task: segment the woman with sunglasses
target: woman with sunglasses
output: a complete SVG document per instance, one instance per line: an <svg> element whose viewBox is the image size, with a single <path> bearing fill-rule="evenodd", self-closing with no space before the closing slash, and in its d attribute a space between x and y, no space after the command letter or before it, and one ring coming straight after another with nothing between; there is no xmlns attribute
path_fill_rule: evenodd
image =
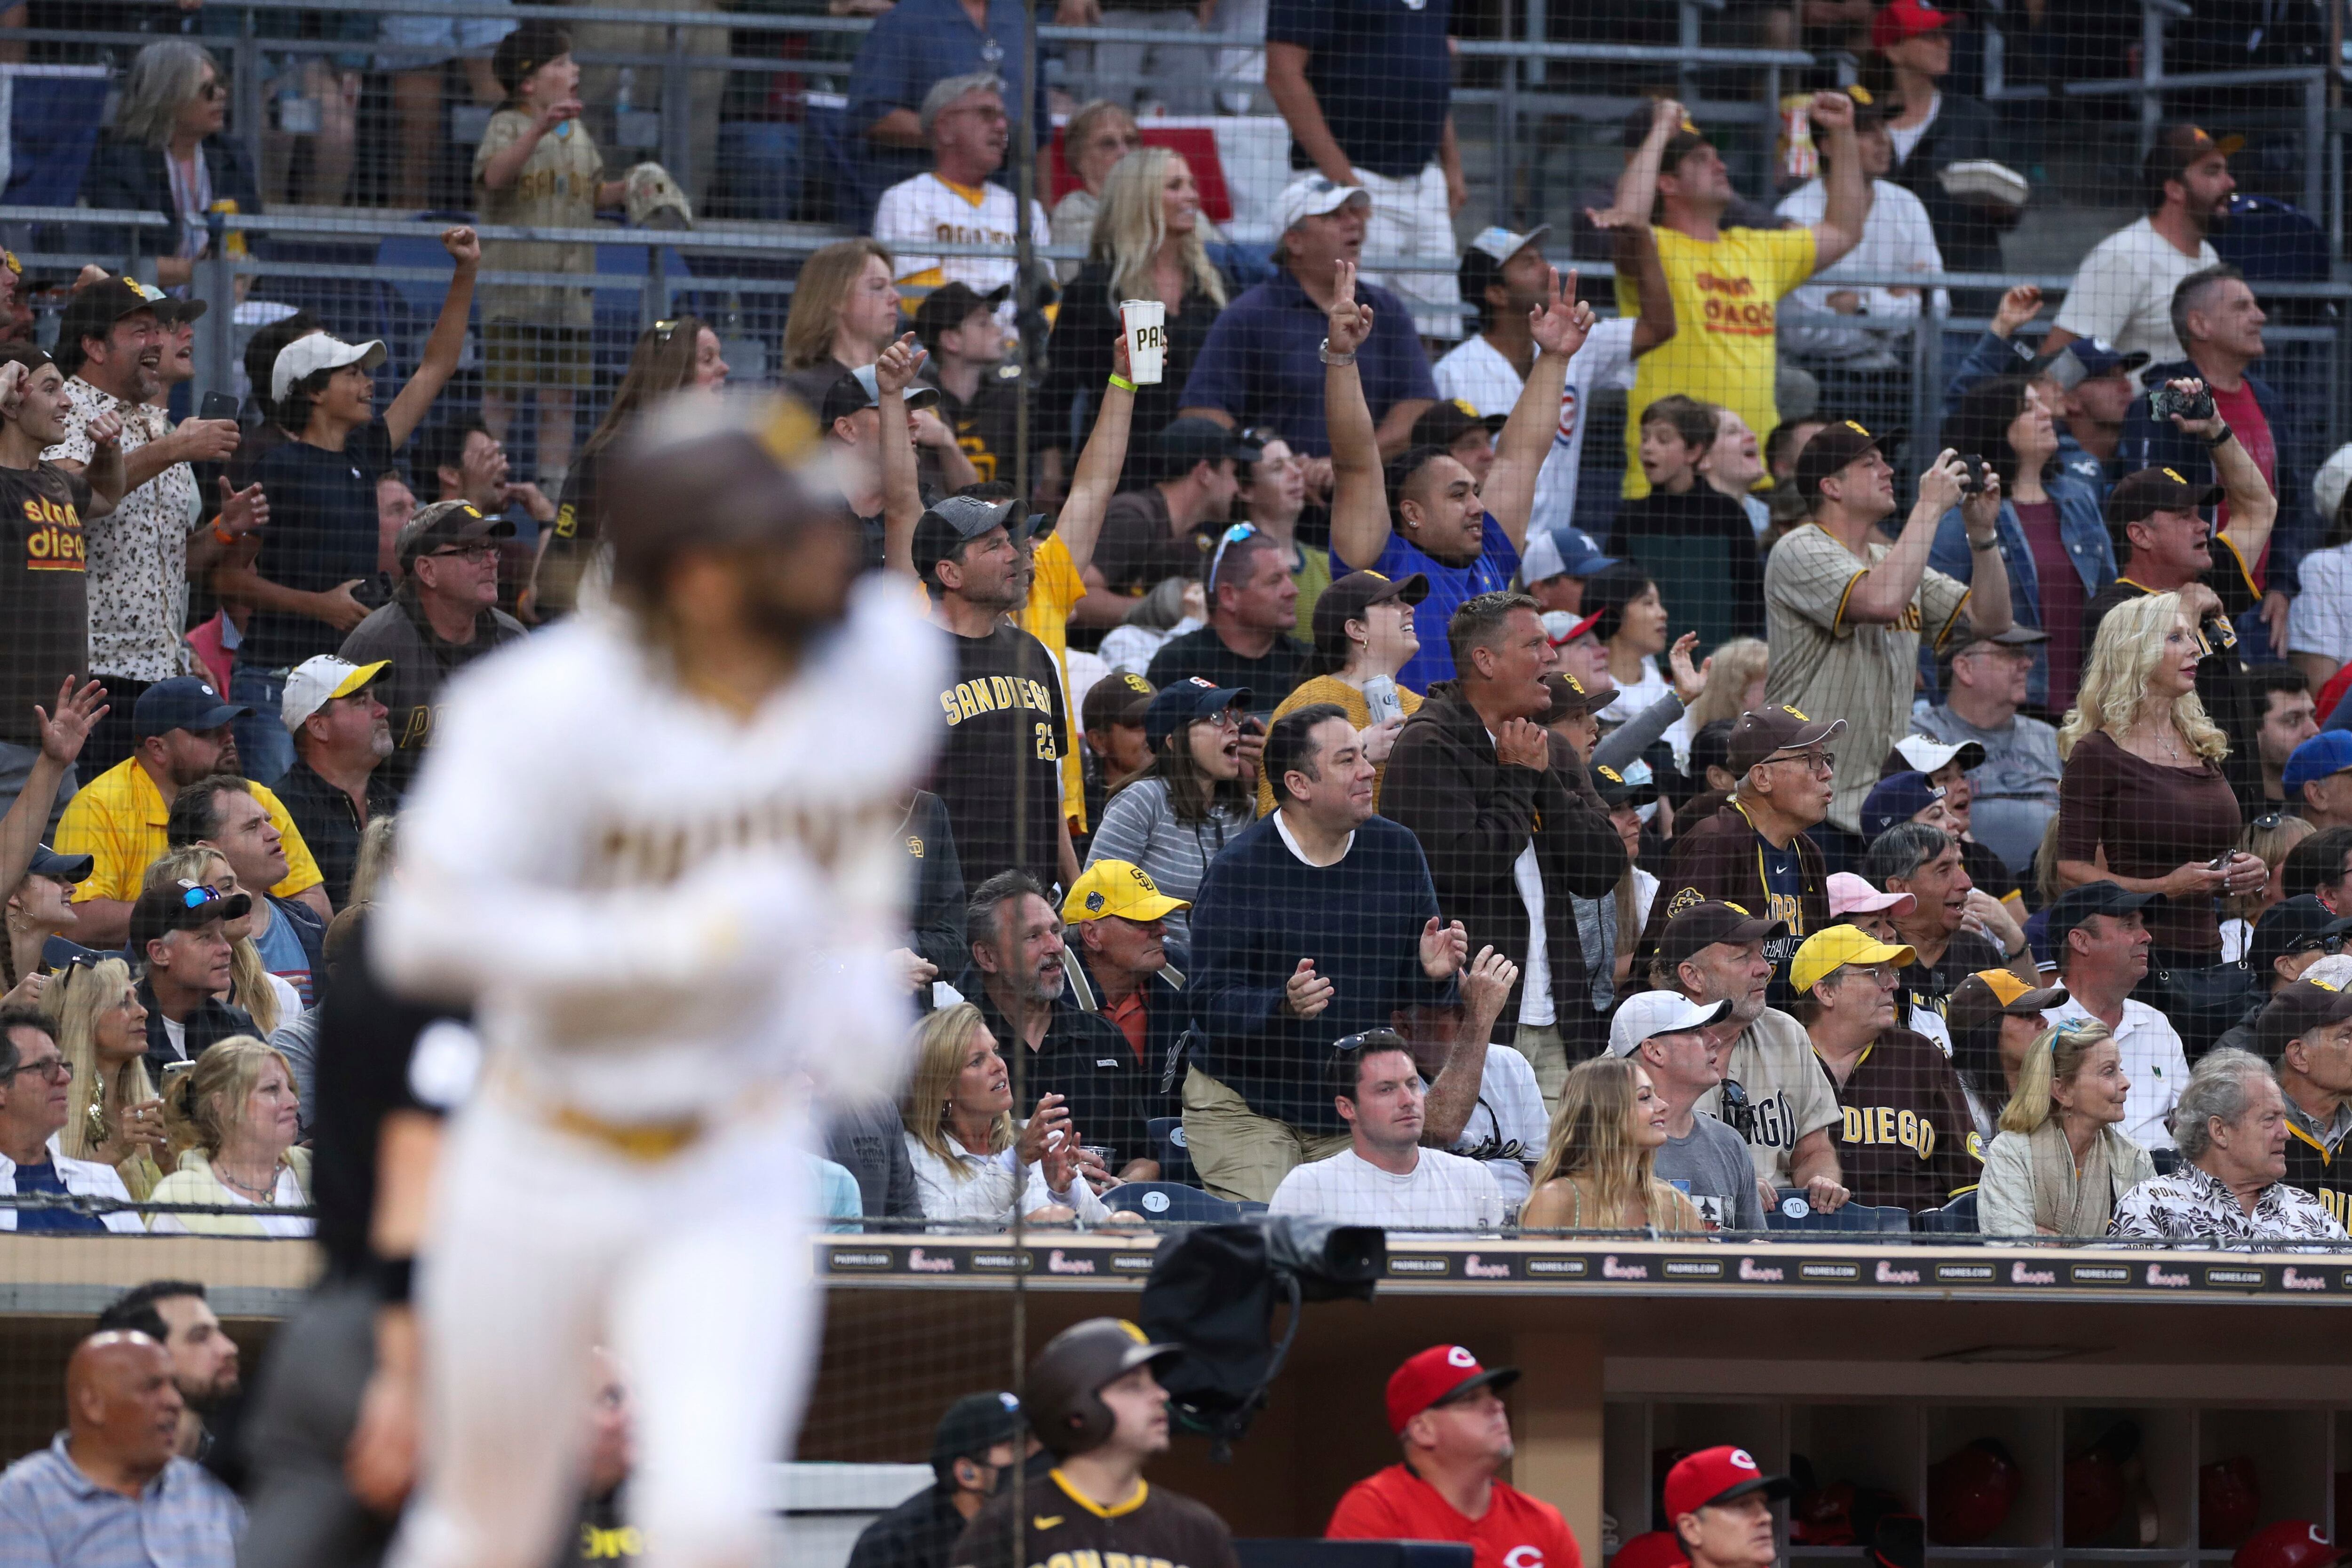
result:
<svg viewBox="0 0 2352 1568"><path fill-rule="evenodd" d="M1179 944L1188 939L1189 905L1213 858L1255 819L1249 772L1242 755L1243 727L1252 695L1247 688L1218 688L1187 679L1160 689L1145 709L1143 726L1153 760L1110 795L1088 847L1087 865L1105 859L1132 863L1143 870L1164 894L1187 904L1163 917L1167 936Z"/></svg>
<svg viewBox="0 0 2352 1568"><path fill-rule="evenodd" d="M1979 1228L1985 1235L2104 1237L2121 1197L2156 1174L2149 1154L2121 1131L2129 1085L2118 1046L2107 1026L2093 1018L2070 1020L2042 1032L2026 1056L2015 1093L2000 1114L2001 1134L1986 1149L1979 1201Z"/></svg>
<svg viewBox="0 0 2352 1568"><path fill-rule="evenodd" d="M1394 582L1376 572L1359 571L1341 578L1322 596L1312 622L1315 649L1310 675L1276 706L1269 723L1309 704L1336 703L1362 734L1368 758L1375 764L1374 806L1377 810L1386 759L1400 729L1423 705L1423 695L1398 684L1396 676L1420 648L1414 609L1427 597L1427 580L1419 574ZM1270 781L1261 775L1256 787L1257 814L1264 817L1276 808ZM1382 700L1381 713L1372 712L1375 695Z"/></svg>
<svg viewBox="0 0 2352 1568"><path fill-rule="evenodd" d="M1522 1230L1623 1230L1651 1228L1672 1232L1704 1232L1707 1226L1689 1198L1654 1176L1654 1155L1667 1142L1668 1108L1643 1067L1627 1056L1605 1055L1578 1063L1563 1082L1543 1156L1531 1176L1532 1194L1519 1213Z"/></svg>
<svg viewBox="0 0 2352 1568"><path fill-rule="evenodd" d="M59 1141L67 1156L112 1166L133 1197L144 1201L162 1180L171 1157L162 1102L145 1068L147 1011L140 1002L128 966L118 957L92 957L68 964L43 998L43 1010L57 1021L58 1046L72 1071L73 1103Z"/></svg>

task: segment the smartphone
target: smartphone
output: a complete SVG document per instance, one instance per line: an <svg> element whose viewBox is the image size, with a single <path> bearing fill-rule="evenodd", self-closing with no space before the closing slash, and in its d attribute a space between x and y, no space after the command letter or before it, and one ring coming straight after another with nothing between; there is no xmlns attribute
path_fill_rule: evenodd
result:
<svg viewBox="0 0 2352 1568"><path fill-rule="evenodd" d="M205 393L201 401L198 415L201 420L236 422L239 415L238 401L233 393L214 390Z"/></svg>
<svg viewBox="0 0 2352 1568"><path fill-rule="evenodd" d="M2235 852L2231 851L2224 851L2213 858L2209 863L2209 869L2221 870L2225 868Z"/></svg>

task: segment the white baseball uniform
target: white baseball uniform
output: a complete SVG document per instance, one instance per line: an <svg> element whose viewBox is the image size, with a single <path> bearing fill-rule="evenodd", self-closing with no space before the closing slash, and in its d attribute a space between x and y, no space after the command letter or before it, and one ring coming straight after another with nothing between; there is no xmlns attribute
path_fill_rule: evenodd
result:
<svg viewBox="0 0 2352 1568"><path fill-rule="evenodd" d="M631 1375L639 1432L630 1511L668 1564L752 1562L762 1549L763 1469L795 1425L820 1316L810 1277L803 1136L809 1094L866 1096L896 1088L909 1013L884 955L903 939L906 860L891 831L934 747L942 642L916 622L901 586L877 578L859 587L846 624L809 650L795 678L743 722L684 693L616 616L583 616L475 665L452 684L433 752L402 821L400 878L374 920L373 958L396 985L473 1000L488 1052L481 1084L453 1126L417 1291L428 1350L425 1478L394 1550L396 1568L539 1568L576 1500L593 1344L609 1343Z"/></svg>

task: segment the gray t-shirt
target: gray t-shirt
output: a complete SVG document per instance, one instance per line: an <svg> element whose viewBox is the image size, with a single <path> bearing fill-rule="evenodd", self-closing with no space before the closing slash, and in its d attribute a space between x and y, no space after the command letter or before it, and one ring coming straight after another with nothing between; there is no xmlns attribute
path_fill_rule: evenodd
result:
<svg viewBox="0 0 2352 1568"><path fill-rule="evenodd" d="M1948 746L1973 739L1985 747L1986 761L1968 775L1972 788L1970 835L1998 854L2019 877L2028 876L2046 827L2057 811L2061 772L2054 729L2047 723L2020 715L2000 729L1980 729L1940 704L1914 716L1914 728Z"/></svg>
<svg viewBox="0 0 2352 1568"><path fill-rule="evenodd" d="M1657 1153L1654 1162L1655 1176L1685 1192L1713 1228L1757 1232L1766 1228L1757 1182L1745 1139L1711 1115L1696 1115L1691 1132L1682 1139L1670 1138Z"/></svg>

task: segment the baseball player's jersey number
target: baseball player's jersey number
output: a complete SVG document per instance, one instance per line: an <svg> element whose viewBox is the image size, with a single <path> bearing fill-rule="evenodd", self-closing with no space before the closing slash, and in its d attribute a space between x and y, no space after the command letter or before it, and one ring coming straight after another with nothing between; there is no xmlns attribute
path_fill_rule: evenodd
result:
<svg viewBox="0 0 2352 1568"><path fill-rule="evenodd" d="M1034 725L1035 754L1037 759L1050 761L1059 761L1058 749L1051 725L1045 722L1039 722Z"/></svg>

